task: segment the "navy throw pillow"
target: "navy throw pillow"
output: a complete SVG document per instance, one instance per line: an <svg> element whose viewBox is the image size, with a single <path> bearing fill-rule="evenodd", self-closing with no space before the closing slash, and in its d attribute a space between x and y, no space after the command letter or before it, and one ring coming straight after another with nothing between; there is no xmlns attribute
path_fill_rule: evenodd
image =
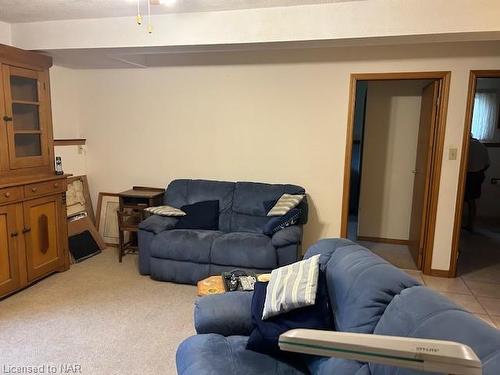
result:
<svg viewBox="0 0 500 375"><path fill-rule="evenodd" d="M263 231L264 234L270 236L282 229L283 229L289 226L297 224L299 220L301 215L301 209L293 208L283 216L275 217L271 218L265 225Z"/></svg>
<svg viewBox="0 0 500 375"><path fill-rule="evenodd" d="M298 328L330 330L334 330L333 317L329 304L329 300L324 279L320 274L318 288L315 305L299 308L263 321L262 316L266 296L267 282L256 282L251 307L253 329L249 337L246 348L253 351L271 355L278 355L284 353L280 351L278 343L280 335L289 330Z"/></svg>
<svg viewBox="0 0 500 375"><path fill-rule="evenodd" d="M204 201L182 206L181 210L185 212L185 216L180 217L174 229L191 229L214 230L219 230L219 200L214 200L212 201Z"/></svg>

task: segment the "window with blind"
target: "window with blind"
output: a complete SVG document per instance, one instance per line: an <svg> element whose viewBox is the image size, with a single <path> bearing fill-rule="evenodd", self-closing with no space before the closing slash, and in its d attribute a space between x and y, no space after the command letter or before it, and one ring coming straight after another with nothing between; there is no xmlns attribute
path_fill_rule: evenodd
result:
<svg viewBox="0 0 500 375"><path fill-rule="evenodd" d="M498 142L500 133L498 129L499 113L499 98L497 92L493 91L477 91L475 95L472 125L472 136L482 142Z"/></svg>

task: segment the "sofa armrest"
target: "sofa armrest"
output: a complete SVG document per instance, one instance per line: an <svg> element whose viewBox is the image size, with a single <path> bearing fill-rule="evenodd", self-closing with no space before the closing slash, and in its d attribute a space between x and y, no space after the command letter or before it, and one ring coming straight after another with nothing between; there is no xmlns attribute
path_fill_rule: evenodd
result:
<svg viewBox="0 0 500 375"><path fill-rule="evenodd" d="M239 292L235 291L217 295L211 295L199 298L195 301L194 319L196 332L199 334L216 333L224 336L239 335L249 335L252 329L251 314L252 292Z"/></svg>
<svg viewBox="0 0 500 375"><path fill-rule="evenodd" d="M271 239L272 245L276 248L284 247L289 245L301 243L302 237L302 226L298 225L293 225L280 230L273 235Z"/></svg>
<svg viewBox="0 0 500 375"><path fill-rule="evenodd" d="M139 229L157 234L166 230L174 228L179 218L172 217L168 217L156 215L152 215L144 220L139 224Z"/></svg>

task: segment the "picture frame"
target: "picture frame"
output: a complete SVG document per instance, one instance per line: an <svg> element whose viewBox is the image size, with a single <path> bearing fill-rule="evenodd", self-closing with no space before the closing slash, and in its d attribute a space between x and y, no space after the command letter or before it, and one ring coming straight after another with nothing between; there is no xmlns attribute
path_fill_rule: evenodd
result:
<svg viewBox="0 0 500 375"><path fill-rule="evenodd" d="M66 193L67 207L67 216L71 217L85 212L95 226L96 224L96 218L95 216L89 189L88 180L86 175L81 175L68 178L68 189Z"/></svg>
<svg viewBox="0 0 500 375"><path fill-rule="evenodd" d="M107 246L117 247L119 244L119 240L118 221L117 212L119 209L119 194L113 193L100 192L98 197L97 214L97 228Z"/></svg>

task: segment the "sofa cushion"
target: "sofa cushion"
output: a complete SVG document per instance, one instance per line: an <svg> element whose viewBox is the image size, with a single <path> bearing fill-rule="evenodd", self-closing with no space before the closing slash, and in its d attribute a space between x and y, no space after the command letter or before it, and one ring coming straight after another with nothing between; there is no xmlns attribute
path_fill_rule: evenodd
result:
<svg viewBox="0 0 500 375"><path fill-rule="evenodd" d="M164 199L164 204L170 205L176 207L180 207L202 201L219 200L219 229L226 232L230 230L231 210L235 185L234 182L215 181L203 180L178 179L171 182L167 188Z"/></svg>
<svg viewBox="0 0 500 375"><path fill-rule="evenodd" d="M155 236L151 245L151 256L155 258L188 261L198 263L210 263L210 253L212 245L215 239L223 235L223 232L218 231L200 230L178 229L162 232Z"/></svg>
<svg viewBox="0 0 500 375"><path fill-rule="evenodd" d="M481 360L483 365L483 375L489 375L498 374L500 363L500 331L491 328L488 324L459 307L453 302L426 287L419 286L403 290L400 294L396 296L388 306L376 327L374 333L376 334L456 341L470 346ZM414 374L409 370L398 370L388 366L370 364L371 372L376 375L405 374Z"/></svg>
<svg viewBox="0 0 500 375"><path fill-rule="evenodd" d="M273 246L279 248L294 244L300 243L302 238L302 226L295 225L287 227L277 232L271 237Z"/></svg>
<svg viewBox="0 0 500 375"><path fill-rule="evenodd" d="M253 292L236 291L228 293L209 295L195 299L194 320L195 329L198 334L216 333L224 336L241 335L249 335L252 329L251 311Z"/></svg>
<svg viewBox="0 0 500 375"><path fill-rule="evenodd" d="M178 219L177 217L169 217L157 215L151 215L139 224L139 229L156 234L174 228L177 223Z"/></svg>
<svg viewBox="0 0 500 375"><path fill-rule="evenodd" d="M231 219L231 230L235 232L245 232L261 234L263 233L265 225L269 220L269 218L265 216L255 216L244 214L234 213L233 211Z"/></svg>
<svg viewBox="0 0 500 375"><path fill-rule="evenodd" d="M212 201L203 201L192 204L182 206L181 208L187 215L180 217L175 227L177 229L192 229L215 230L219 229L219 200L214 200Z"/></svg>
<svg viewBox="0 0 500 375"><path fill-rule="evenodd" d="M220 265L235 266L264 269L271 269L277 267L277 256L275 248L272 245L271 240L268 236L261 234L242 232L233 232L224 234L215 238L212 248L211 259L212 263Z"/></svg>
<svg viewBox="0 0 500 375"><path fill-rule="evenodd" d="M280 184L272 184L245 182L237 182L235 186L232 210L231 227L231 231L246 231L256 233L262 233L264 226L269 219L266 215L267 213L264 207L264 201L277 200L285 193L292 194L305 194L304 189L296 185Z"/></svg>
<svg viewBox="0 0 500 375"><path fill-rule="evenodd" d="M337 330L361 333L373 333L374 329L387 306L395 296L405 289L420 284L407 274L387 262L367 249L348 240L337 240L333 239L320 241L306 253L305 259L317 253L317 248L330 248L320 258L320 263L326 270L326 277L330 299L335 316L335 326Z"/></svg>
<svg viewBox="0 0 500 375"><path fill-rule="evenodd" d="M295 375L307 373L299 363L295 364L288 359L286 361L279 357L274 357L248 350L246 350L247 336L232 336L226 337L216 334L203 334L190 337L182 342L177 351L176 357L177 369L179 375L202 375L225 374L248 374L271 375Z"/></svg>
<svg viewBox="0 0 500 375"><path fill-rule="evenodd" d="M160 281L168 281L180 283L196 285L198 281L208 277L210 274L210 264L202 263L198 263L168 259L163 259L151 257L150 260L150 274L152 279Z"/></svg>
<svg viewBox="0 0 500 375"><path fill-rule="evenodd" d="M310 373L316 375L334 375L338 374L345 375L371 375L368 369L368 365L353 360L341 359L333 357L304 356L304 360ZM365 367L366 367L362 372L361 369Z"/></svg>

